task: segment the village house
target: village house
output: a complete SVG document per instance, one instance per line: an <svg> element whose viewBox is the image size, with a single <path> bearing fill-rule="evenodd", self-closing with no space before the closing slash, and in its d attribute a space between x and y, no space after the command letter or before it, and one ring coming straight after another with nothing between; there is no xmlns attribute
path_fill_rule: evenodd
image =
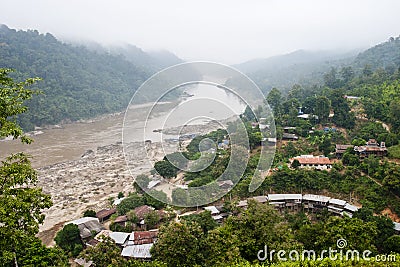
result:
<svg viewBox="0 0 400 267"><path fill-rule="evenodd" d="M118 224L123 227L127 226L126 225L127 220L128 221L127 215L120 215L122 216L117 216L119 217L115 218L114 223L116 224Z"/></svg>
<svg viewBox="0 0 400 267"><path fill-rule="evenodd" d="M303 196L302 202L303 200L303 207L305 210L313 212L317 211L321 211L322 209L327 207L328 202L330 199L330 197L320 195L306 194Z"/></svg>
<svg viewBox="0 0 400 267"><path fill-rule="evenodd" d="M328 203L328 211L329 211L337 215L343 215L344 208L347 202L343 200L331 198Z"/></svg>
<svg viewBox="0 0 400 267"><path fill-rule="evenodd" d="M113 209L105 209L101 210L96 213L96 217L98 218L100 222L103 222L109 219L110 219L111 215L115 214L116 212L116 208L111 208Z"/></svg>
<svg viewBox="0 0 400 267"><path fill-rule="evenodd" d="M153 245L157 241L158 230L152 230L150 231L137 231L130 234L125 246L123 248L121 255L124 257L139 259L144 260L151 260L151 255L150 251Z"/></svg>
<svg viewBox="0 0 400 267"><path fill-rule="evenodd" d="M369 139L365 146L356 146L354 147L354 151L362 158L368 157L370 155L374 155L379 157L383 157L387 155L387 149L385 145L385 142L381 142L380 144L374 139Z"/></svg>
<svg viewBox="0 0 400 267"><path fill-rule="evenodd" d="M79 229L81 239L85 241L91 238L93 233L98 234L101 230L105 229L104 228L100 223L98 218L90 217L84 217L79 219L77 219L66 223L63 225L73 224L77 225Z"/></svg>
<svg viewBox="0 0 400 267"><path fill-rule="evenodd" d="M290 163L293 168L293 163L296 159L298 161L300 165L297 167L302 168L310 168L320 170L327 170L332 168L332 163L329 158L322 156L305 155L301 155L290 159Z"/></svg>
<svg viewBox="0 0 400 267"><path fill-rule="evenodd" d="M302 207L301 206L302 196L301 194L268 194L268 203L276 208L280 210L283 208L287 208L293 210L297 210Z"/></svg>
<svg viewBox="0 0 400 267"><path fill-rule="evenodd" d="M348 148L352 148L355 146L351 145L347 145L337 144L335 146L335 152L336 158L341 159Z"/></svg>

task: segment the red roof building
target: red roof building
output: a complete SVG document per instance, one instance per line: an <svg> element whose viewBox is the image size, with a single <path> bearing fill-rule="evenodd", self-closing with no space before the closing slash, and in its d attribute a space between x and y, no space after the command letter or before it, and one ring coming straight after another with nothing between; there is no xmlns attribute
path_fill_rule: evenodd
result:
<svg viewBox="0 0 400 267"><path fill-rule="evenodd" d="M304 155L300 155L289 160L292 165L294 160L297 160L300 164L299 168L311 168L320 170L324 170L331 169L332 165L332 163L329 158L322 156Z"/></svg>

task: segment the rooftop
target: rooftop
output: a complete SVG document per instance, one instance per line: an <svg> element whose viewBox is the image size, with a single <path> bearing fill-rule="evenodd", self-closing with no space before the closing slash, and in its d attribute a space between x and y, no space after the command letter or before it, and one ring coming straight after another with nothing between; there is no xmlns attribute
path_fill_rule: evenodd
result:
<svg viewBox="0 0 400 267"><path fill-rule="evenodd" d="M268 200L271 201L289 200L300 200L302 199L302 195L300 194L268 194Z"/></svg>
<svg viewBox="0 0 400 267"><path fill-rule="evenodd" d="M212 215L217 214L221 213L220 212L215 206L207 206L209 207L204 207L205 210L210 211Z"/></svg>
<svg viewBox="0 0 400 267"><path fill-rule="evenodd" d="M303 200L313 201L318 202L325 202L325 203L329 201L330 199L330 197L320 195L306 194L304 195L303 196Z"/></svg>
<svg viewBox="0 0 400 267"><path fill-rule="evenodd" d="M347 202L343 200L331 198L329 201L329 205L330 204L341 206L345 206Z"/></svg>
<svg viewBox="0 0 400 267"><path fill-rule="evenodd" d="M130 257L144 259L149 259L151 258L150 249L152 248L153 244L143 244L141 245L133 245L124 247L121 253L122 256L125 257Z"/></svg>
<svg viewBox="0 0 400 267"><path fill-rule="evenodd" d="M293 160L291 161L298 160L300 164L316 164L321 165L332 164L329 158L322 156L303 155L290 159Z"/></svg>
<svg viewBox="0 0 400 267"><path fill-rule="evenodd" d="M97 212L96 215L97 218L102 219L107 217L115 213L116 213L116 208L111 208L113 209L104 209Z"/></svg>

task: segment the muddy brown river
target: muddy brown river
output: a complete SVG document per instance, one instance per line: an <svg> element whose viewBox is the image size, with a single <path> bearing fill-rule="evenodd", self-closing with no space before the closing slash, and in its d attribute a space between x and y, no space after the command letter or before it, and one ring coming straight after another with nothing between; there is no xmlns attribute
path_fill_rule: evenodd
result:
<svg viewBox="0 0 400 267"><path fill-rule="evenodd" d="M61 128L41 129L43 133L33 136L34 142L30 145L21 144L19 140L0 141L0 159L4 159L8 155L22 151L32 156L32 165L37 168L60 162L77 159L89 149L93 150L100 146L111 144L121 141L124 113L110 115L90 121L67 124L61 126ZM156 132L152 133L151 129L156 130L162 127L167 117L171 118L171 108L174 109L173 123L168 126L185 125L193 112L193 117L197 116L196 111L206 109L203 101L210 98L226 105L232 110L228 113L225 106L219 105L210 106L208 112L211 117L216 120L228 118L235 114L241 114L246 106L237 98L233 95L221 89L205 85L199 85L186 91L192 96L186 99L181 100L178 109L175 103L161 103L162 109L158 109L160 112L147 119L147 126L150 130L150 134L147 134L145 138L154 141L161 141L160 134ZM152 103L134 106L134 115L129 123L129 141L144 141L143 126L147 114L143 114ZM203 124L208 123L206 121L196 121L192 123Z"/></svg>

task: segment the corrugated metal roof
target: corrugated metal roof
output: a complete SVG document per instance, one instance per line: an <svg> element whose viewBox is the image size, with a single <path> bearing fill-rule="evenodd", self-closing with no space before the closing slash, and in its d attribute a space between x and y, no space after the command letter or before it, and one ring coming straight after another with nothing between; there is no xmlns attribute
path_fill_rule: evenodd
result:
<svg viewBox="0 0 400 267"><path fill-rule="evenodd" d="M341 212L342 211L344 210L342 208L338 208L333 206L328 206L328 210L329 209Z"/></svg>
<svg viewBox="0 0 400 267"><path fill-rule="evenodd" d="M400 223L394 222L394 230L396 231L400 231Z"/></svg>
<svg viewBox="0 0 400 267"><path fill-rule="evenodd" d="M63 225L72 224L70 223L77 225L83 224L87 222L94 221L98 222L99 224L99 219L94 217L82 217L84 218L80 218L69 222L67 222Z"/></svg>
<svg viewBox="0 0 400 267"><path fill-rule="evenodd" d="M331 198L326 196L320 195L306 194L304 195L303 196L303 200L318 202L328 202L330 199Z"/></svg>
<svg viewBox="0 0 400 267"><path fill-rule="evenodd" d="M204 207L204 209L211 212L211 214L218 214L221 212L214 206L207 206L209 207Z"/></svg>
<svg viewBox="0 0 400 267"><path fill-rule="evenodd" d="M130 235L130 233L120 232L111 232L109 235L109 237L113 239L115 242L115 243L120 245L124 244Z"/></svg>
<svg viewBox="0 0 400 267"><path fill-rule="evenodd" d="M102 219L115 213L116 213L116 208L111 208L113 209L104 209L97 212L96 215L97 218Z"/></svg>
<svg viewBox="0 0 400 267"><path fill-rule="evenodd" d="M300 194L268 194L268 200L270 201L274 201L291 200L300 200L302 199L302 195Z"/></svg>
<svg viewBox="0 0 400 267"><path fill-rule="evenodd" d="M224 218L220 215L216 215L211 217L215 220L221 220Z"/></svg>
<svg viewBox="0 0 400 267"><path fill-rule="evenodd" d="M348 203L346 203L344 207L344 209L348 210L352 212L354 212L358 210L358 207L355 206Z"/></svg>
<svg viewBox="0 0 400 267"><path fill-rule="evenodd" d="M343 200L331 198L329 201L329 205L330 204L341 206L345 206L347 202Z"/></svg>
<svg viewBox="0 0 400 267"><path fill-rule="evenodd" d="M141 245L133 245L124 247L121 253L121 256L126 257L130 257L144 259L149 259L151 258L150 249L152 248L153 244L143 244Z"/></svg>

